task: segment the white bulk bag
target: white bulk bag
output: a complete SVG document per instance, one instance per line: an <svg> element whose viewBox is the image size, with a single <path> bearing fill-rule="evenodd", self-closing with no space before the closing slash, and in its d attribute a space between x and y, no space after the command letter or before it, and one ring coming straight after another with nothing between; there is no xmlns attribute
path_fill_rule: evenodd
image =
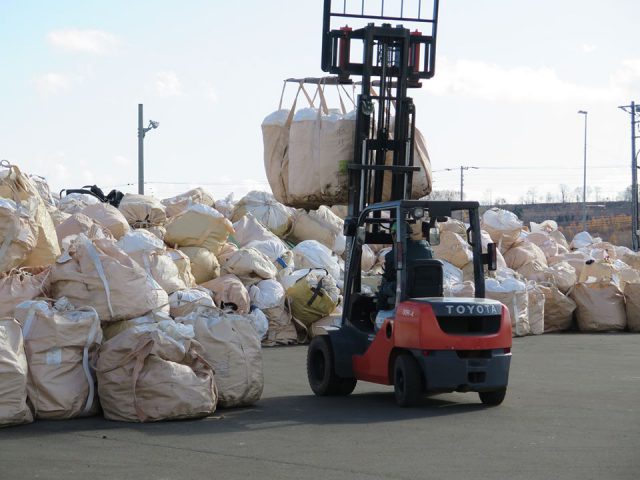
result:
<svg viewBox="0 0 640 480"><path fill-rule="evenodd" d="M31 222L29 212L26 211L13 201L8 199L0 198L0 272L5 272L21 265L26 259L28 255L35 247L37 243L37 231L34 224Z"/></svg>
<svg viewBox="0 0 640 480"><path fill-rule="evenodd" d="M251 191L236 204L233 212L232 221L237 221L248 213L249 213L266 228L276 235L280 237L286 236L290 229L292 224L291 214L290 209L277 201L270 193L258 191Z"/></svg>
<svg viewBox="0 0 640 480"><path fill-rule="evenodd" d="M61 299L53 306L45 301L29 301L19 304L16 308L16 318L22 326L29 369L28 395L37 418L54 419L65 419L96 414L98 409L94 372L92 366L97 361L98 348L102 339L99 316L92 307L75 308L65 299Z"/></svg>
<svg viewBox="0 0 640 480"><path fill-rule="evenodd" d="M325 269L333 278L336 282L342 280L339 263L337 259L328 248L317 241L313 240L307 240L300 243L293 248L295 267L299 269L314 268Z"/></svg>
<svg viewBox="0 0 640 480"><path fill-rule="evenodd" d="M531 333L528 317L528 295L526 287L524 283L512 278L500 279L488 278L485 283L486 287L486 297L500 302L507 306L510 312L512 327L512 334L515 336L523 336Z"/></svg>
<svg viewBox="0 0 640 480"><path fill-rule="evenodd" d="M246 247L255 249L261 252L269 258L279 271L286 270L293 271L294 267L294 255L292 251L287 248L283 242L279 240L262 240L249 242Z"/></svg>
<svg viewBox="0 0 640 480"><path fill-rule="evenodd" d="M327 207L323 205L316 210L305 211L301 209L296 211L293 220L293 228L289 237L295 244L307 240L315 240L321 243L338 255L342 254L346 247L346 239L343 233L344 225L344 221L336 215Z"/></svg>
<svg viewBox="0 0 640 480"><path fill-rule="evenodd" d="M201 187L197 187L179 195L161 200L161 204L165 206L167 217L173 217L185 211L193 205L200 204L208 206L213 206L214 202L212 195Z"/></svg>
<svg viewBox="0 0 640 480"><path fill-rule="evenodd" d="M482 229L488 232L494 242L503 253L507 250L519 239L523 224L514 213L504 210L496 208L492 208L484 213L482 217Z"/></svg>
<svg viewBox="0 0 640 480"><path fill-rule="evenodd" d="M165 207L159 200L154 197L136 194L125 194L118 207L131 226L135 228L147 228L145 227L165 225L167 218Z"/></svg>
<svg viewBox="0 0 640 480"><path fill-rule="evenodd" d="M199 306L211 307L215 306L211 295L207 289L200 287L173 292L169 297L170 315L175 318L185 316L189 314Z"/></svg>
<svg viewBox="0 0 640 480"><path fill-rule="evenodd" d="M277 236L267 229L250 214L247 214L233 224L234 232L233 237L241 247L253 241L276 240L280 240Z"/></svg>
<svg viewBox="0 0 640 480"><path fill-rule="evenodd" d="M27 390L28 372L27 359L25 354L23 338L21 328L18 322L12 318L0 318L0 390L2 394L0 405L0 427L33 422L33 415L27 404Z"/></svg>

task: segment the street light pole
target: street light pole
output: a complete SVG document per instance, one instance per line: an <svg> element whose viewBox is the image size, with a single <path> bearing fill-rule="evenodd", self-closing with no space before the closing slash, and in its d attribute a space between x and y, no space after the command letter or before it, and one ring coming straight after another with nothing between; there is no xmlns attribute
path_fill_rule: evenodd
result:
<svg viewBox="0 0 640 480"><path fill-rule="evenodd" d="M640 105L636 105L636 103L632 101L630 105L618 107L622 110L630 114L631 122L631 143L632 165L632 183L631 188L632 218L632 249L637 252L640 247L639 230L638 193L638 182L637 169L638 171L637 157L640 152L636 151L636 140L638 137L636 130L637 126L640 122L636 116L640 111Z"/></svg>
<svg viewBox="0 0 640 480"><path fill-rule="evenodd" d="M587 216L586 197L587 189L586 191L587 173L586 167L587 163L587 120L588 112L581 109L578 113L584 115L584 156L583 179L583 221L582 219L583 227L583 231L586 231Z"/></svg>
<svg viewBox="0 0 640 480"><path fill-rule="evenodd" d="M138 104L138 194L144 195L144 139L147 132L158 127L160 123L152 120L149 121L149 126L145 128L143 126L143 104Z"/></svg>
<svg viewBox="0 0 640 480"><path fill-rule="evenodd" d="M138 194L143 195L144 193L144 140L145 132L143 126L143 104L138 104Z"/></svg>

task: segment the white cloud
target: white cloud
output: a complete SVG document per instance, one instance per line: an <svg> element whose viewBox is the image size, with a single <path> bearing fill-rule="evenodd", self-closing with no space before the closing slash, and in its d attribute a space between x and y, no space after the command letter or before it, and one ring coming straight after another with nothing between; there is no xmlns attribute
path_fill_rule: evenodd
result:
<svg viewBox="0 0 640 480"><path fill-rule="evenodd" d="M588 44L583 44L582 47L582 52L588 54L593 52L598 48L594 45Z"/></svg>
<svg viewBox="0 0 640 480"><path fill-rule="evenodd" d="M173 96L179 96L183 95L181 83L175 72L169 71L165 72L158 72L156 75L156 80L155 85L157 94L164 97Z"/></svg>
<svg viewBox="0 0 640 480"><path fill-rule="evenodd" d="M120 42L116 36L110 33L99 30L90 30L68 29L66 30L58 30L50 32L47 36L48 43L57 48L69 51L98 54L107 54L112 53Z"/></svg>
<svg viewBox="0 0 640 480"><path fill-rule="evenodd" d="M60 73L50 72L42 75L35 79L34 83L37 91L42 95L51 95L65 92L70 90L72 86L82 81L82 78L75 75Z"/></svg>
<svg viewBox="0 0 640 480"><path fill-rule="evenodd" d="M426 83L425 89L434 95L455 95L493 101L532 102L555 103L571 101L608 102L616 101L627 96L640 85L640 60L627 60L611 75L608 84L603 86L591 86L574 83L561 79L553 67L535 67L524 66L508 68L499 65L469 60L450 61L442 57L439 62L438 71L434 79Z"/></svg>

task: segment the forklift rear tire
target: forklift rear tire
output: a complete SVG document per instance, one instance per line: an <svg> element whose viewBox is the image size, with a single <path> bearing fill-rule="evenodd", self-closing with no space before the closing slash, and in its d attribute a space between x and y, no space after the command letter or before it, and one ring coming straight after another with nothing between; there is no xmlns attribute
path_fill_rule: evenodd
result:
<svg viewBox="0 0 640 480"><path fill-rule="evenodd" d="M321 335L312 339L308 349L307 360L307 368L308 380L312 390L317 396L346 396L354 391L357 381L355 378L342 378L337 376L335 372L335 363L332 346L328 335Z"/></svg>
<svg viewBox="0 0 640 480"><path fill-rule="evenodd" d="M420 367L414 357L409 353L402 353L396 357L394 365L394 388L396 401L400 407L409 407L417 405L421 398L423 392L422 383L422 375Z"/></svg>
<svg viewBox="0 0 640 480"><path fill-rule="evenodd" d="M495 406L500 405L503 401L505 397L506 393L506 387L504 388L492 391L483 392L479 392L479 396L482 404L489 406Z"/></svg>

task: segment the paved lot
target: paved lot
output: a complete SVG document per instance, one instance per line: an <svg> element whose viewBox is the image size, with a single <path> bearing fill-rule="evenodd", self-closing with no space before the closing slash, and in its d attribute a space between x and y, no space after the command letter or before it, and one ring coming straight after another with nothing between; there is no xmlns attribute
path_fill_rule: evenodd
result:
<svg viewBox="0 0 640 480"><path fill-rule="evenodd" d="M97 418L58 422L39 421L31 425L0 430L0 479L221 479L339 479L374 478L409 479L640 479L640 335L589 335L567 334L515 339L510 388L504 404L496 408L483 408L475 394L448 394L427 398L419 409L396 408L391 388L361 383L350 398L314 398L307 385L304 365L306 346L265 350L265 395L258 405L249 409L218 411L214 417L202 420L139 425L116 423Z"/></svg>

